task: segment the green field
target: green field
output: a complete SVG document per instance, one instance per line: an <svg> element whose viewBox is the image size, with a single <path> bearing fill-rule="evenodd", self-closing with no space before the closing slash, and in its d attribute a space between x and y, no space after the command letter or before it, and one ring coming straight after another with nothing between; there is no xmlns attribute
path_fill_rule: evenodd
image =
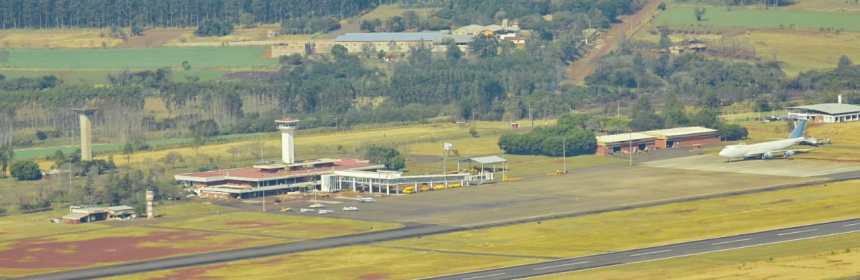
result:
<svg viewBox="0 0 860 280"><path fill-rule="evenodd" d="M821 28L831 28L835 30L852 31L860 31L860 13L848 12L832 12L797 10L781 9L771 9L734 7L704 6L706 10L703 21L697 21L694 15L695 6L681 5L674 5L670 4L670 8L659 16L654 23L658 26L689 27L742 28L765 29L793 29L817 30Z"/></svg>
<svg viewBox="0 0 860 280"><path fill-rule="evenodd" d="M761 279L859 279L855 276L860 275L860 233L847 234L737 250L651 262L578 272L566 273L534 278L536 280L586 279L635 279L642 280L681 279L720 279L724 280Z"/></svg>
<svg viewBox="0 0 860 280"><path fill-rule="evenodd" d="M277 66L277 60L267 58L265 47L198 47L178 48L162 47L160 48L122 48L100 49L8 49L9 55L8 60L0 62L0 74L10 77L27 77L53 74L70 83L105 83L105 77L109 74L126 70L132 71L149 70L166 67L173 69L175 79L182 80L187 76L196 76L203 80L220 79L225 73L234 71L269 70ZM188 61L192 67L188 72L182 68L182 61Z"/></svg>
<svg viewBox="0 0 860 280"><path fill-rule="evenodd" d="M231 68L250 67L264 67L277 65L277 60L265 58L265 49L261 47L192 47L190 48L143 48L111 49L9 49L9 56L8 61L0 62L0 67L18 69L43 69L47 71L54 69L114 69L118 70L129 69L152 69L162 67L180 67L183 61L188 61L192 67L208 68L217 67Z"/></svg>

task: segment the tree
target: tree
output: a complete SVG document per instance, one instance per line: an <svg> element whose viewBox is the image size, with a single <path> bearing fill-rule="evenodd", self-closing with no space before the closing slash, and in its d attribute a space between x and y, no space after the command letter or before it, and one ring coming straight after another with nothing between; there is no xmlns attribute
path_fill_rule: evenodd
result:
<svg viewBox="0 0 860 280"><path fill-rule="evenodd" d="M454 40L449 39L445 42L446 48L446 57L449 62L457 62L462 58L464 54Z"/></svg>
<svg viewBox="0 0 860 280"><path fill-rule="evenodd" d="M494 57L498 54L498 42L495 37L489 37L478 34L475 38L469 45L472 52L478 54L480 58Z"/></svg>
<svg viewBox="0 0 860 280"><path fill-rule="evenodd" d="M722 139L726 141L732 141L741 140L747 138L748 134L748 130L746 128L736 124L723 124L718 128L719 132Z"/></svg>
<svg viewBox="0 0 860 280"><path fill-rule="evenodd" d="M659 3L657 8L662 11L665 11L667 8L667 6L665 2L661 2Z"/></svg>
<svg viewBox="0 0 860 280"><path fill-rule="evenodd" d="M337 44L332 47L330 52L335 58L339 60L348 57L348 49L342 45L338 44Z"/></svg>
<svg viewBox="0 0 860 280"><path fill-rule="evenodd" d="M843 56L840 56L837 66L837 69L840 70L844 70L849 68L853 63L850 58L845 55L841 55Z"/></svg>
<svg viewBox="0 0 860 280"><path fill-rule="evenodd" d="M134 21L131 26L130 28L130 32L132 36L142 36L144 32L144 28L143 27L138 21Z"/></svg>
<svg viewBox="0 0 860 280"><path fill-rule="evenodd" d="M404 25L405 23L406 28L411 29L420 29L420 18L416 12L411 10L409 10L403 13L403 15Z"/></svg>
<svg viewBox="0 0 860 280"><path fill-rule="evenodd" d="M29 160L24 161L18 161L13 163L10 168L11 170L11 175L20 181L29 180L38 180L42 178L42 173L35 161Z"/></svg>
<svg viewBox="0 0 860 280"><path fill-rule="evenodd" d="M754 111L757 112L768 112L772 110L772 109L768 100L769 99L763 98L757 98L755 102L754 107Z"/></svg>
<svg viewBox="0 0 860 280"><path fill-rule="evenodd" d="M666 49L672 46L672 42L670 37L669 36L669 32L667 28L661 28L659 29L660 33L659 44L658 43L659 48L664 49Z"/></svg>
<svg viewBox="0 0 860 280"><path fill-rule="evenodd" d="M226 20L217 20L207 19L202 22L194 33L198 36L202 37L211 36L224 36L228 35L232 33L234 28L232 23Z"/></svg>
<svg viewBox="0 0 860 280"><path fill-rule="evenodd" d="M366 152L366 159L372 162L379 164L384 164L386 169L391 170L402 170L405 166L405 160L400 153L400 152L395 149L396 148L373 145L368 148Z"/></svg>
<svg viewBox="0 0 860 280"><path fill-rule="evenodd" d="M5 177L10 163L14 158L14 150L11 144L7 145L0 146L0 177Z"/></svg>
<svg viewBox="0 0 860 280"><path fill-rule="evenodd" d="M398 16L395 16L390 18L385 21L385 27L386 31L391 32L402 32L405 30L406 26L402 17Z"/></svg>
<svg viewBox="0 0 860 280"><path fill-rule="evenodd" d="M131 156L134 152L134 146L129 142L130 143L126 143L123 148L123 153L126 157L127 161L127 164L130 165L130 160Z"/></svg>
<svg viewBox="0 0 860 280"><path fill-rule="evenodd" d="M683 126L688 124L689 120L685 111L683 104L679 101L674 93L669 93L666 98L666 99L662 116L665 121L665 126L670 128L675 127Z"/></svg>
<svg viewBox="0 0 860 280"><path fill-rule="evenodd" d="M702 21L704 20L704 16L706 12L706 8L702 7L698 7L694 9L694 14L697 21Z"/></svg>
<svg viewBox="0 0 860 280"><path fill-rule="evenodd" d="M368 32L377 32L377 31L383 24L381 20L379 19L374 19L372 20L363 20L360 24L360 29L365 31Z"/></svg>
<svg viewBox="0 0 860 280"><path fill-rule="evenodd" d="M644 131L658 129L664 127L664 121L655 111L648 98L643 96L639 98L638 102L633 108L630 125L630 128L636 131Z"/></svg>

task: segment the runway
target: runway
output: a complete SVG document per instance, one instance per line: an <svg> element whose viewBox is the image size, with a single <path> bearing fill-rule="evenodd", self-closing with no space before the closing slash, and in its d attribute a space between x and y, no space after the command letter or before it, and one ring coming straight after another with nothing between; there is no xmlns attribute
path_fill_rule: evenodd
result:
<svg viewBox="0 0 860 280"><path fill-rule="evenodd" d="M573 258L483 271L429 278L433 280L489 280L518 279L548 274L592 269L604 267L674 258L730 250L808 239L860 231L860 218L854 219L782 229L718 238L640 249Z"/></svg>

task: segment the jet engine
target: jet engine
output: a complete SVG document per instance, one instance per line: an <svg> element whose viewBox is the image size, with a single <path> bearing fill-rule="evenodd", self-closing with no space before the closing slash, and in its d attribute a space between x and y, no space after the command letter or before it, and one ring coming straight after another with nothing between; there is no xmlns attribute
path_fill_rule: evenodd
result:
<svg viewBox="0 0 860 280"><path fill-rule="evenodd" d="M773 152L767 152L762 154L761 159L764 160L773 159L774 157L772 153Z"/></svg>
<svg viewBox="0 0 860 280"><path fill-rule="evenodd" d="M784 154L784 158L789 158L795 155L796 152L794 151L785 151Z"/></svg>

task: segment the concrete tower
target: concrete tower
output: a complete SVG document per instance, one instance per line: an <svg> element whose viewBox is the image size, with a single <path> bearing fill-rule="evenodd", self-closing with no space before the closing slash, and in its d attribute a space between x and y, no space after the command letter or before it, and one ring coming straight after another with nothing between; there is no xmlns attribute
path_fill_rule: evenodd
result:
<svg viewBox="0 0 860 280"><path fill-rule="evenodd" d="M77 113L79 119L81 146L80 144L81 154L81 160L89 161L93 159L92 144L92 125L91 118L95 110L89 109L76 109L72 111Z"/></svg>
<svg viewBox="0 0 860 280"><path fill-rule="evenodd" d="M150 190L147 190L145 195L146 199L146 215L147 219L153 219L154 217L153 201L154 199L154 192Z"/></svg>
<svg viewBox="0 0 860 280"><path fill-rule="evenodd" d="M285 119L275 121L282 135L282 161L287 164L291 164L295 162L294 141L294 133L300 120L296 119L285 118Z"/></svg>

